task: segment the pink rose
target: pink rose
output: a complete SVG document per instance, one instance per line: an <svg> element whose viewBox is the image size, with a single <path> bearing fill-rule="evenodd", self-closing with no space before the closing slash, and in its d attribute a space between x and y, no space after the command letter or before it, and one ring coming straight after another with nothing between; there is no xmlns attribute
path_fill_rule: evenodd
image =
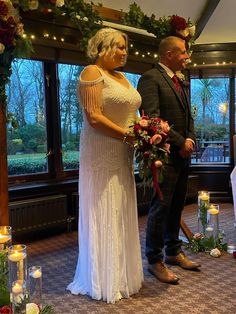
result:
<svg viewBox="0 0 236 314"><path fill-rule="evenodd" d="M22 36L24 34L24 30L23 25L22 23L18 23L16 29L16 33L18 36Z"/></svg>
<svg viewBox="0 0 236 314"><path fill-rule="evenodd" d="M200 233L195 233L193 237L193 239L197 240L197 241L202 239L203 237L204 239L204 235Z"/></svg>
<svg viewBox="0 0 236 314"><path fill-rule="evenodd" d="M169 143L165 143L165 145L164 146L167 153L170 153L170 144Z"/></svg>
<svg viewBox="0 0 236 314"><path fill-rule="evenodd" d="M151 137L150 142L151 146L153 144L154 145L159 144L162 140L162 136L159 134L155 134L155 135Z"/></svg>
<svg viewBox="0 0 236 314"><path fill-rule="evenodd" d="M163 131L166 135L170 130L170 128L168 122L161 120L160 125L161 123L162 133Z"/></svg>
<svg viewBox="0 0 236 314"><path fill-rule="evenodd" d="M145 119L141 119L139 122L139 125L143 128L147 128L149 124L148 122L149 121Z"/></svg>
<svg viewBox="0 0 236 314"><path fill-rule="evenodd" d="M160 160L156 160L158 161L154 161L156 162L154 163L156 168L158 168L162 167L163 164L162 163Z"/></svg>

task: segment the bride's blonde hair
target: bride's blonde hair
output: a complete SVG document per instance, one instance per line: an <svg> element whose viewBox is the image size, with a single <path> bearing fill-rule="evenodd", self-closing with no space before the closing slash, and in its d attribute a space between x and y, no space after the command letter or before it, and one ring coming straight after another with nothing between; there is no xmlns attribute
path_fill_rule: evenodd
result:
<svg viewBox="0 0 236 314"><path fill-rule="evenodd" d="M128 47L128 38L126 34L118 30L111 28L106 27L101 29L88 41L87 54L90 59L94 61L99 57L100 57L109 53L111 53L112 57L117 47L117 44L119 41L121 35L125 40L126 44L126 50Z"/></svg>

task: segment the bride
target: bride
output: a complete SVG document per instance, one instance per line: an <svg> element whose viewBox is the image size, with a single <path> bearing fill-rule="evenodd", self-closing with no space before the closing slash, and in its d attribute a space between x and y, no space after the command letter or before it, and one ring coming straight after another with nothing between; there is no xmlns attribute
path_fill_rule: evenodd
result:
<svg viewBox="0 0 236 314"><path fill-rule="evenodd" d="M139 94L131 85L122 73L116 70L126 64L128 41L126 34L110 28L102 28L89 40L87 54L96 63L86 67L80 75L78 91L79 100L83 110L84 123L80 140L79 206L79 252L78 261L73 281L67 288L73 294L86 294L97 300L102 300L112 304L122 298L128 298L132 295L139 292L143 281L143 272L138 227L136 191L134 178L132 137L127 132L130 121L134 119L141 102L141 98Z"/></svg>

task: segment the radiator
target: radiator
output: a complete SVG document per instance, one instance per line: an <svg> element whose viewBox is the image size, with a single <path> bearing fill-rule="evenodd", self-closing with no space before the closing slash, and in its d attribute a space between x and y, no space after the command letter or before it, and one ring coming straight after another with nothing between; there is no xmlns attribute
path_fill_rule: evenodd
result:
<svg viewBox="0 0 236 314"><path fill-rule="evenodd" d="M9 206L10 218L10 223L12 227L14 232L21 233L25 232L38 230L54 226L62 225L67 223L67 195L56 195L50 196L37 198L18 201L10 202Z"/></svg>

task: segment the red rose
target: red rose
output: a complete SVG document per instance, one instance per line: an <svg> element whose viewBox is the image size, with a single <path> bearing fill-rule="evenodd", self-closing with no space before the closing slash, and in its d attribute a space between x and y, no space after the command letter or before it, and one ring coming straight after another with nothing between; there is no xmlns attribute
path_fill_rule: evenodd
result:
<svg viewBox="0 0 236 314"><path fill-rule="evenodd" d="M182 30L186 29L188 25L185 19L177 15L172 15L171 20L170 22L172 27L177 30Z"/></svg>
<svg viewBox="0 0 236 314"><path fill-rule="evenodd" d="M41 12L46 15L50 12L48 8L43 8Z"/></svg>
<svg viewBox="0 0 236 314"><path fill-rule="evenodd" d="M157 127L155 126L151 126L148 128L148 132L151 136L157 133Z"/></svg>
<svg viewBox="0 0 236 314"><path fill-rule="evenodd" d="M236 251L233 252L233 257L236 258Z"/></svg>
<svg viewBox="0 0 236 314"><path fill-rule="evenodd" d="M0 1L0 16L7 16L8 14L8 8L4 2L2 1Z"/></svg>
<svg viewBox="0 0 236 314"><path fill-rule="evenodd" d="M2 28L0 28L0 42L6 46L13 46L14 44L14 35L11 30L7 30Z"/></svg>
<svg viewBox="0 0 236 314"><path fill-rule="evenodd" d="M134 127L134 132L137 133L141 130L141 126L139 124L135 124Z"/></svg>
<svg viewBox="0 0 236 314"><path fill-rule="evenodd" d="M3 314L12 314L12 310L10 306L2 306L4 307L0 308L0 313Z"/></svg>

